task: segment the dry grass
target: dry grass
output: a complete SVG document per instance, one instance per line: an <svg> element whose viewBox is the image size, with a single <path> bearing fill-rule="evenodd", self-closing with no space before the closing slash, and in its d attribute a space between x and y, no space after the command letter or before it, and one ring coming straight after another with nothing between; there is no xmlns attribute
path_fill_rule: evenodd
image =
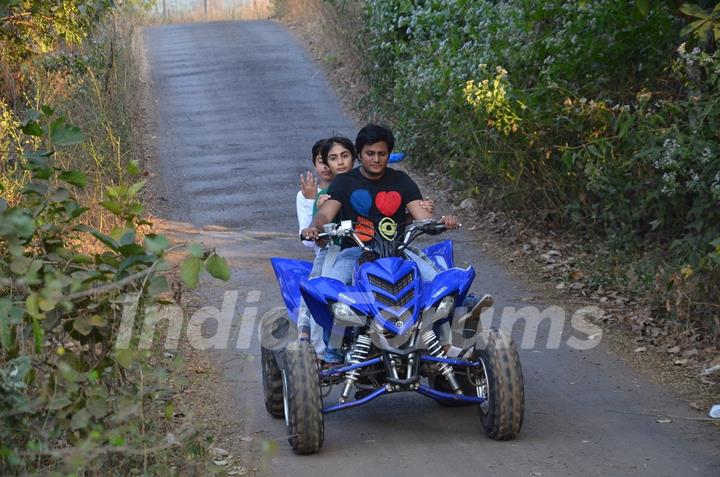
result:
<svg viewBox="0 0 720 477"><path fill-rule="evenodd" d="M43 105L49 105L83 131L85 138L84 144L58 150L53 157L57 168L82 170L88 177L87 187L73 190L78 201L90 210L83 215L82 221L106 233L119 224L121 220L100 206L107 186L134 182L141 179L128 175L127 166L131 159L138 159L132 146L132 132L134 119L139 106L135 93L138 82L136 41L137 25L143 20L125 12L113 11L102 21L92 39L82 45L66 46L44 56L39 56L26 64L21 71L11 71L6 64L2 69L2 95L9 98L8 102L0 101L0 157L9 159L0 161L0 185L4 186L3 196L11 206L20 199L20 191L29 179L29 174L18 169L18 160L23 150L30 149L27 136L21 135L17 129L26 109L38 109ZM35 140L35 147L42 147L39 141Z"/></svg>

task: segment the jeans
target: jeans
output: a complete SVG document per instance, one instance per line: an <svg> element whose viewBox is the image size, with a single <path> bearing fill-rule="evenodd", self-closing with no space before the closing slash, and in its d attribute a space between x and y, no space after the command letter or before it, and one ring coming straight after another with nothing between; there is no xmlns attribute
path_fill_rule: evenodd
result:
<svg viewBox="0 0 720 477"><path fill-rule="evenodd" d="M324 338L323 328L319 326L315 320L311 317L305 300L301 298L301 302L298 314L297 326L300 333L310 333L310 341L314 348L318 357L324 356L326 346ZM327 247L319 250L314 260L312 269L309 275L309 278L317 277L322 275L323 267L325 266L328 255L334 256L336 252L337 246L332 244Z"/></svg>
<svg viewBox="0 0 720 477"><path fill-rule="evenodd" d="M351 284L356 262L360 258L362 251L358 246L341 250L338 254L333 267L327 275L327 277L336 279L348 285ZM324 330L324 341L327 346L325 353L325 361L329 363L340 363L344 360L342 354L334 342L331 347L330 339L332 338L330 330Z"/></svg>
<svg viewBox="0 0 720 477"><path fill-rule="evenodd" d="M335 263L331 271L325 276L336 279L348 285L351 284L356 262L360 258L362 251L358 246L341 250L337 256Z"/></svg>
<svg viewBox="0 0 720 477"><path fill-rule="evenodd" d="M335 263L330 273L323 275L338 280L346 284L350 284L356 263L363 251L358 247L353 247L342 250L338 255ZM441 270L424 254L418 249L408 248L405 252L407 258L417 264L421 276L424 281L432 281Z"/></svg>
<svg viewBox="0 0 720 477"><path fill-rule="evenodd" d="M415 262L418 267L420 275L424 281L430 281L434 280L438 273L441 271L437 265L426 255L420 250L414 247L407 247L404 252L406 258Z"/></svg>

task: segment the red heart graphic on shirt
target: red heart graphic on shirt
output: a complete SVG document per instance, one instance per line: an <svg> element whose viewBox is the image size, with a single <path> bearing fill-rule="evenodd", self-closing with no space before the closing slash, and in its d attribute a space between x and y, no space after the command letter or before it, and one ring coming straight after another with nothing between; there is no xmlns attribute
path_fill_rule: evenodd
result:
<svg viewBox="0 0 720 477"><path fill-rule="evenodd" d="M378 193L375 198L375 204L377 208L384 216L391 217L397 212L402 202L401 195L395 191L391 191L387 192L383 191Z"/></svg>

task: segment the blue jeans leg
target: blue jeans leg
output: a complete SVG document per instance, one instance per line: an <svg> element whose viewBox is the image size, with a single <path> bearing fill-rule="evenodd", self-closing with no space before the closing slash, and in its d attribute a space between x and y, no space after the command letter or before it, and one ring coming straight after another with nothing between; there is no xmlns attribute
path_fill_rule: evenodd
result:
<svg viewBox="0 0 720 477"><path fill-rule="evenodd" d="M336 279L348 285L351 284L356 262L362 254L362 250L358 247L342 249L338 254L334 265L327 277Z"/></svg>
<svg viewBox="0 0 720 477"><path fill-rule="evenodd" d="M406 258L414 262L418 267L418 269L423 281L430 281L434 280L438 273L441 271L434 262L419 249L413 247L409 247L404 251Z"/></svg>
<svg viewBox="0 0 720 477"><path fill-rule="evenodd" d="M310 341L314 348L318 357L324 356L325 348L325 343L323 337L322 329L310 315L309 311L304 299L302 299L298 313L297 327L300 332L310 333ZM322 270L328 250L326 249L320 249L313 263L313 267L308 278L313 278L321 275Z"/></svg>
<svg viewBox="0 0 720 477"><path fill-rule="evenodd" d="M352 247L340 251L338 255L335 263L328 277L336 279L347 285L351 284L355 265L362 252L359 247ZM325 330L324 337L326 346L325 357L325 361L331 363L341 363L344 359L337 343L331 343L331 340L341 342L342 338L342 330L338 330L339 333L334 335L329 330Z"/></svg>

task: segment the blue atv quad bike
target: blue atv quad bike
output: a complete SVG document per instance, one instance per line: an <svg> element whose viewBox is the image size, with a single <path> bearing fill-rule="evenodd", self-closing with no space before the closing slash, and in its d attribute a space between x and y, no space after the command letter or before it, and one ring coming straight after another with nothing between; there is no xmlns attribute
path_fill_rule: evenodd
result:
<svg viewBox="0 0 720 477"><path fill-rule="evenodd" d="M441 233L445 225L425 219L408 226L403 235L388 241L366 228L355 230L351 221L327 225L321 237L351 237L364 251L354 271L354 285L350 286L334 279L323 277L308 278L312 266L309 262L280 258L271 259L288 314L262 323L262 373L266 408L273 417L285 417L290 444L297 454L315 453L321 448L324 436L324 415L365 404L385 394L414 391L446 405L478 405L481 424L488 436L497 440L513 439L519 432L523 421L524 405L523 377L516 347L510 338L494 329L481 330L479 315L493 303L489 294L473 303L468 313L463 313L475 272L473 268L462 269L454 266L452 241L441 242L421 252L409 245L420 235ZM312 343L297 340L295 324L302 297L313 318L344 356L344 363L320 367ZM454 357L448 357L436 333L445 322L452 322ZM409 258L430 260L439 271L432 281L422 281L417 263ZM336 384L341 389L336 403L324 405Z"/></svg>

